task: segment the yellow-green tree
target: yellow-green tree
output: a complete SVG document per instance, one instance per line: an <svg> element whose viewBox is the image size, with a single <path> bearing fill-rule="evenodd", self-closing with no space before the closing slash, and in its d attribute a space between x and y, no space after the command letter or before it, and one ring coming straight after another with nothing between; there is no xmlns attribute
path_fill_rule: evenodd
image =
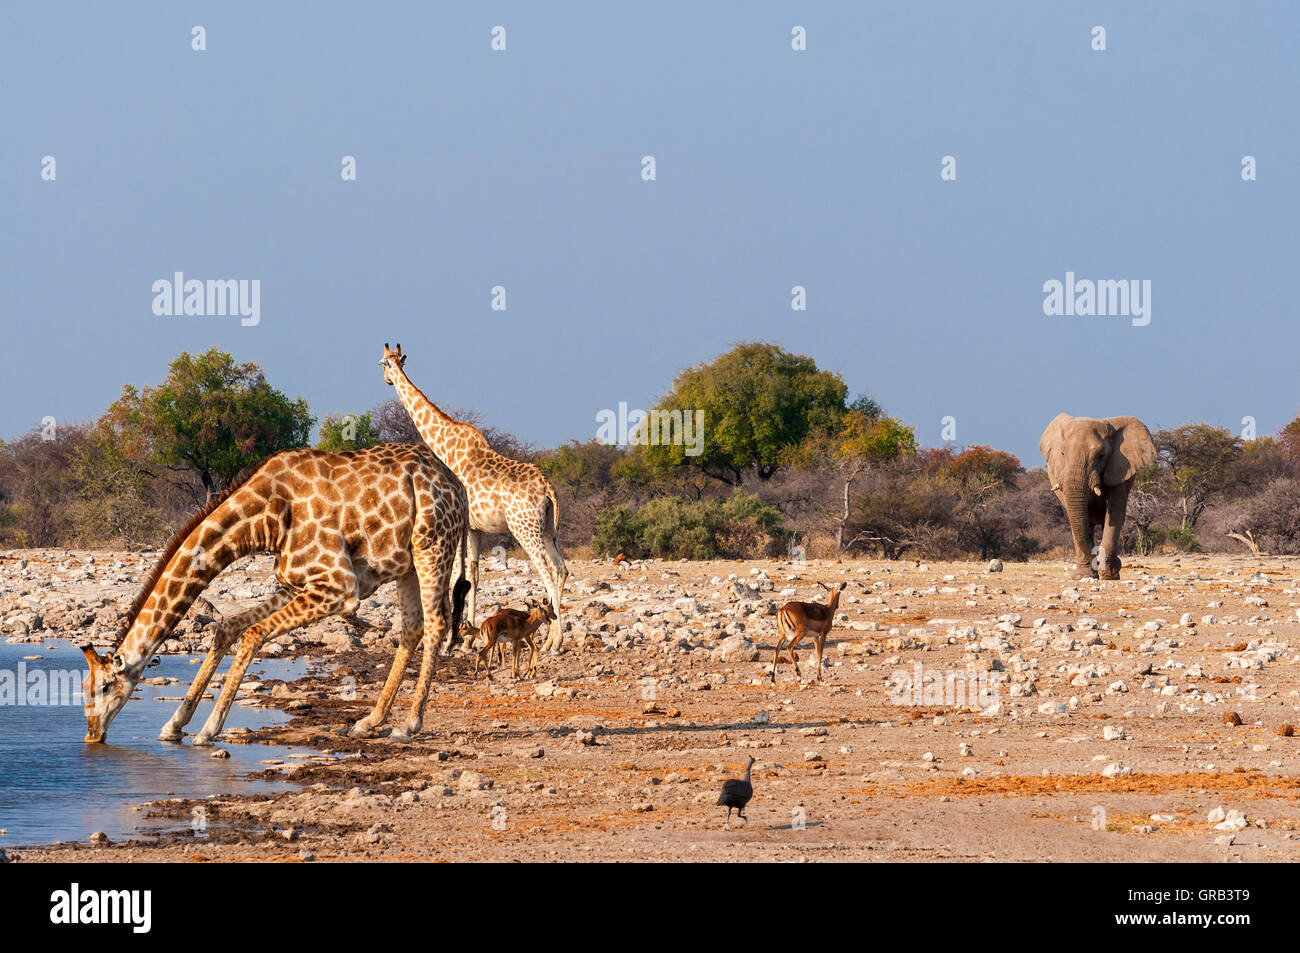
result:
<svg viewBox="0 0 1300 953"><path fill-rule="evenodd" d="M698 445L685 440L646 445L645 454L649 463L661 472L685 466L695 467L716 479L737 487L749 471L766 481L782 464L785 456L813 433L835 430L845 412L846 387L840 375L819 369L811 357L791 353L772 343L746 342L708 363L703 363L678 374L670 392L659 401L655 411L678 412L694 421L696 411L703 411L703 433Z"/></svg>

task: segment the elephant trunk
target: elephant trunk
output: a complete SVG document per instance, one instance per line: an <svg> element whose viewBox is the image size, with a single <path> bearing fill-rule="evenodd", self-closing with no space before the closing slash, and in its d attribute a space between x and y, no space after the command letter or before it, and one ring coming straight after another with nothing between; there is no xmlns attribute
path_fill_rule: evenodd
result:
<svg viewBox="0 0 1300 953"><path fill-rule="evenodd" d="M1090 497L1095 491L1089 481L1081 480L1067 484L1062 490L1062 497L1070 524L1079 564L1082 565L1090 562L1093 544L1088 515Z"/></svg>

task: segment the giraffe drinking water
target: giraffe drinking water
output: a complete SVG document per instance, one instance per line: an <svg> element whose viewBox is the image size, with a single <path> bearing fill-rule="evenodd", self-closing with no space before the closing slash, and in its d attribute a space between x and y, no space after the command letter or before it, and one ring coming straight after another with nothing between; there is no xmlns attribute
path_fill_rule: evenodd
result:
<svg viewBox="0 0 1300 953"><path fill-rule="evenodd" d="M111 721L122 710L148 663L202 591L227 565L252 552L276 552L279 590L261 604L225 621L214 636L213 644L186 697L161 734L162 740L179 740L222 656L242 631L238 651L214 710L192 743L206 746L219 734L253 656L262 642L331 615L354 613L362 601L387 581L397 582L404 628L392 667L374 710L351 729L354 736L366 736L386 719L414 648L424 636L424 656L409 717L393 736L409 736L419 730L441 638L458 626L463 590L450 586L458 556L463 563L468 523L468 500L461 482L425 448L404 444L386 444L352 452L285 451L268 458L247 478L199 512L165 550L132 607L115 649L105 657L82 645L91 672L83 684L89 742L104 742Z"/></svg>

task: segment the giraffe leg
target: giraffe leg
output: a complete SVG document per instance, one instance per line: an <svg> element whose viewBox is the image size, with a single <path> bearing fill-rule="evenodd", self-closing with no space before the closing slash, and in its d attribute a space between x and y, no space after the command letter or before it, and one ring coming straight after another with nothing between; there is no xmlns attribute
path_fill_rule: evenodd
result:
<svg viewBox="0 0 1300 953"><path fill-rule="evenodd" d="M225 681L221 695L200 732L194 736L192 743L196 746L209 746L222 729L230 708L234 703L239 687L257 649L268 639L339 612L354 610L358 602L354 589L348 593L332 588L312 589L298 593L285 605L265 619L250 626L241 637L237 654Z"/></svg>
<svg viewBox="0 0 1300 953"><path fill-rule="evenodd" d="M445 631L449 628L453 611L450 579L456 555L452 541L449 537L439 536L434 527L417 527L412 540L413 563L418 576L425 630L423 659L409 716L405 725L394 729L390 736L394 738L408 738L417 734L422 726L423 714L436 664L438 653Z"/></svg>
<svg viewBox="0 0 1300 953"><path fill-rule="evenodd" d="M402 622L402 635L391 667L379 699L371 713L357 722L349 732L350 737L362 738L371 736L375 728L385 720L400 688L411 655L423 634L423 619L418 577L413 570L402 578L397 585Z"/></svg>
<svg viewBox="0 0 1300 953"><path fill-rule="evenodd" d="M222 621L214 633L212 644L184 699L160 733L159 740L178 742L183 739L183 728L191 719L216 669L232 643L248 626L267 617L288 603L293 598L294 592L282 588L260 604Z"/></svg>
<svg viewBox="0 0 1300 953"><path fill-rule="evenodd" d="M522 538L516 533L516 538L525 550L535 570L540 576L557 619L551 622L550 633L541 651L559 652L563 624L561 616L560 597L560 588L555 568L551 561L541 536L535 532L531 535Z"/></svg>
<svg viewBox="0 0 1300 953"><path fill-rule="evenodd" d="M562 638L563 626L562 611L560 601L568 573L557 537L544 525L541 535L542 542L551 571L553 590L548 587L548 594L551 598L552 608L556 617L551 624L551 629L546 644L554 644L554 650L558 651ZM584 642L579 642L577 650L582 651Z"/></svg>
<svg viewBox="0 0 1300 953"><path fill-rule="evenodd" d="M550 636L543 647L543 651L558 651L560 642L556 629L559 624L559 591L554 580L554 571L539 538L527 537L522 538L516 533L516 538L528 556L533 567L540 577L557 618L552 624Z"/></svg>
<svg viewBox="0 0 1300 953"><path fill-rule="evenodd" d="M545 524L550 507L549 503L531 517L508 520L508 527L516 540L525 551L534 569L540 576L556 617L551 624L550 634L543 646L542 651L559 652L563 622L561 617L560 594L563 581L551 554L551 548L555 553L554 558L567 577L558 548Z"/></svg>

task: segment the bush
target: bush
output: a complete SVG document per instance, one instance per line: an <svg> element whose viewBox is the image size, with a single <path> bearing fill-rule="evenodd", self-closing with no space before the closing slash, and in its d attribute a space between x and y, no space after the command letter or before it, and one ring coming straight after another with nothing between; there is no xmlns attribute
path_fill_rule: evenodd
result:
<svg viewBox="0 0 1300 953"><path fill-rule="evenodd" d="M48 437L39 431L33 431L8 444L0 442L0 544L17 547L65 546L75 533L75 507L80 487L73 473L73 463L89 439L85 425L63 425Z"/></svg>
<svg viewBox="0 0 1300 953"><path fill-rule="evenodd" d="M626 505L619 505L603 511L598 517L592 540L592 546L597 553L607 555L616 555L620 553L638 555L641 547L640 535L644 525L638 514Z"/></svg>
<svg viewBox="0 0 1300 953"><path fill-rule="evenodd" d="M654 499L635 512L623 504L602 511L591 543L596 552L607 556L622 553L634 558L652 557L674 559L762 558L783 552L789 536L777 511L754 496L739 491L725 501L691 501L679 498Z"/></svg>
<svg viewBox="0 0 1300 953"><path fill-rule="evenodd" d="M1226 526L1228 531L1243 534L1249 532L1262 552L1272 555L1289 555L1300 554L1300 481L1293 478L1281 478L1270 483L1261 494L1246 503L1240 514L1228 520Z"/></svg>
<svg viewBox="0 0 1300 953"><path fill-rule="evenodd" d="M1202 548L1193 527L1184 524L1180 524L1167 529L1154 531L1159 539L1178 550L1191 553L1200 552Z"/></svg>

